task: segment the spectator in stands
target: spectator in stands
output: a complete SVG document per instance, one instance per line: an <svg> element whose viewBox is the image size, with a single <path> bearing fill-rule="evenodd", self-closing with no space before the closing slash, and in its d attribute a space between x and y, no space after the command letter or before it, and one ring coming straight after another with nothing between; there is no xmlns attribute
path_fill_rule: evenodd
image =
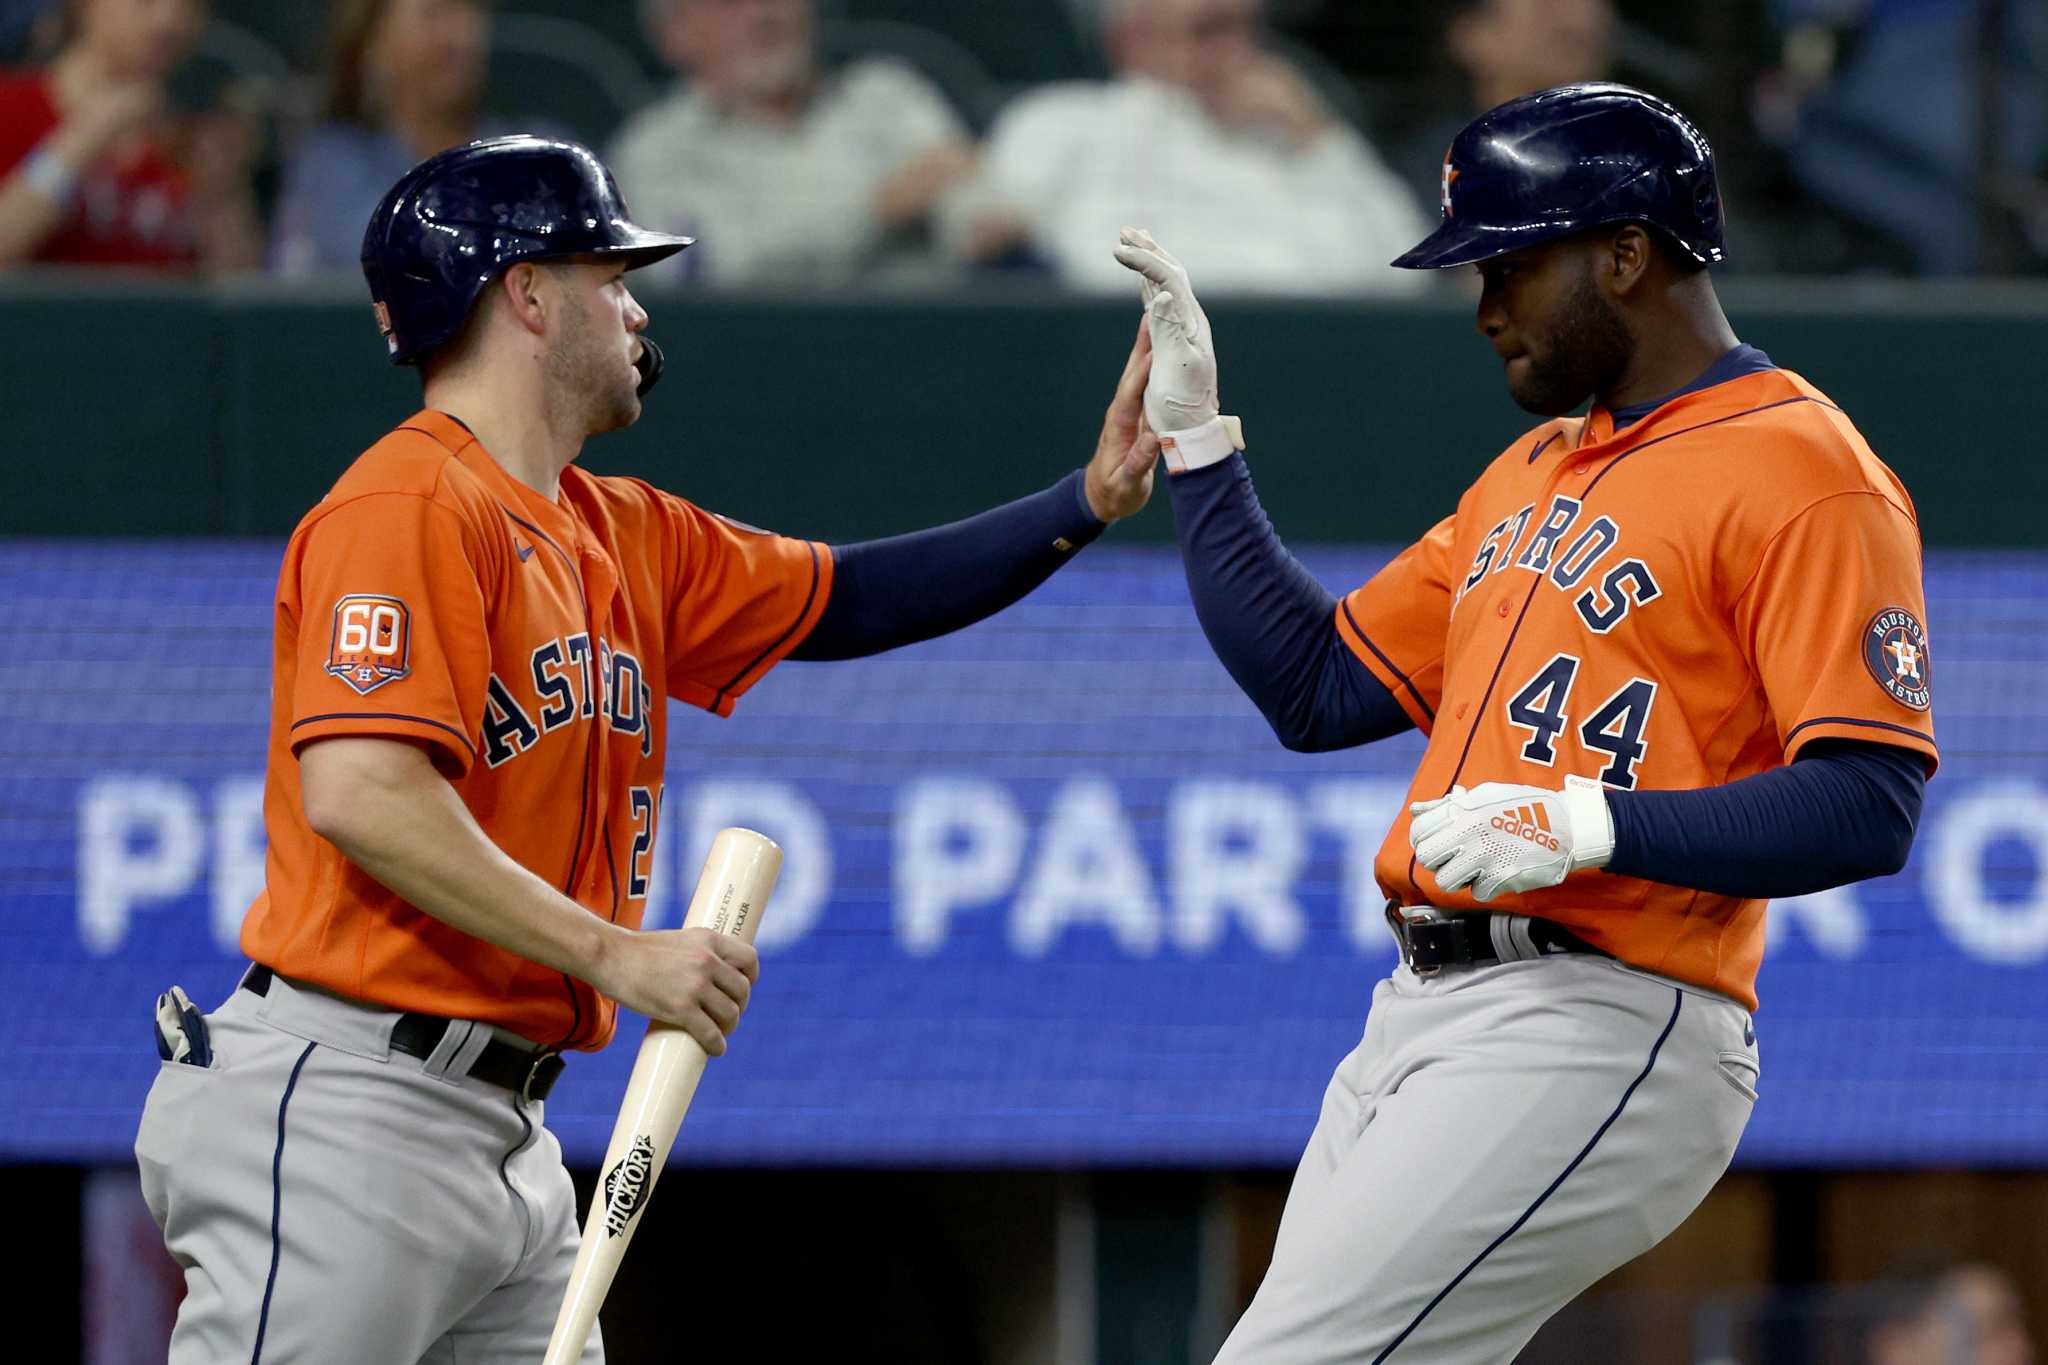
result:
<svg viewBox="0 0 2048 1365"><path fill-rule="evenodd" d="M272 270L291 275L358 269L362 238L369 216L386 189L416 163L445 148L481 137L543 129L499 124L482 116L491 20L485 0L338 0L332 11L324 118L301 139L287 165L270 251Z"/></svg>
<svg viewBox="0 0 2048 1365"><path fill-rule="evenodd" d="M1067 83L1022 96L999 118L984 149L984 172L973 194L948 209L948 241L965 257L984 260L1022 238L1050 261L1063 280L1075 288L1128 292L1128 274L1109 254L1122 224L1143 224L1173 247L1207 290L1288 294L1391 293L1427 285L1417 274L1387 267L1429 225L1405 186L1296 68L1260 45L1261 0L1105 0L1105 43L1117 76L1107 83Z"/></svg>
<svg viewBox="0 0 2048 1365"><path fill-rule="evenodd" d="M1453 138L1473 117L1517 97L1555 86L1610 78L1613 68L1616 20L1611 0L1461 0L1452 10L1444 33L1445 51L1464 78L1469 94L1458 110L1428 123L1402 143L1401 172L1424 202L1435 202L1440 194L1442 161Z"/></svg>
<svg viewBox="0 0 2048 1365"><path fill-rule="evenodd" d="M2006 1272L1985 1261L1958 1258L1945 1253L1925 1251L1903 1257L1883 1275L1885 1308L1867 1334L1865 1360L1871 1365L2032 1365L2034 1350L2016 1289Z"/></svg>
<svg viewBox="0 0 2048 1365"><path fill-rule="evenodd" d="M637 217L647 226L696 234L700 245L649 272L687 275L717 284L792 287L839 284L931 257L917 246L934 205L973 165L972 151L962 121L933 83L892 59L862 59L829 73L818 64L812 0L644 0L644 17L659 54L685 77L685 84L629 121L608 158Z"/></svg>
<svg viewBox="0 0 2048 1365"><path fill-rule="evenodd" d="M2040 54L2048 49L2048 6L1984 0L1776 0L1772 7L1786 30L1786 68L1764 79L1754 107L1764 131L1785 143L1796 180L1813 197L1905 246L1919 274L1950 275L2039 268L2048 250L2040 225L2048 210L2040 173L2048 151L2048 83L2043 80ZM1995 64L1984 57L1984 24L1996 12L2003 24ZM1997 146L1984 146L1982 113L1985 103L1996 107Z"/></svg>
<svg viewBox="0 0 2048 1365"><path fill-rule="evenodd" d="M252 266L260 254L260 235L247 165L252 145L247 129L224 114L175 113L166 105L165 80L193 46L206 16L202 0L68 0L58 14L55 54L45 67L0 74L0 266L35 263L223 271Z"/></svg>

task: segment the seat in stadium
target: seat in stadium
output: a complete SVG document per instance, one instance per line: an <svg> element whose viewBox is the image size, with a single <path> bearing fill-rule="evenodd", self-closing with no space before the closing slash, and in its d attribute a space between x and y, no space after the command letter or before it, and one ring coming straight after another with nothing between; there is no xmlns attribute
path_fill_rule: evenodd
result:
<svg viewBox="0 0 2048 1365"><path fill-rule="evenodd" d="M604 146L622 122L651 99L656 89L636 53L599 28L571 19L542 14L500 11L493 23L487 108L494 115L535 119L536 126L571 135L594 146Z"/></svg>

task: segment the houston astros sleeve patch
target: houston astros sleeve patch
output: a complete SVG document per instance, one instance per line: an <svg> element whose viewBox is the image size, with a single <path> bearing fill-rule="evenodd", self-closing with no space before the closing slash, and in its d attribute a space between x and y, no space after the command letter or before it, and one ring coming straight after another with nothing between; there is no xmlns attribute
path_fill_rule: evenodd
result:
<svg viewBox="0 0 2048 1365"><path fill-rule="evenodd" d="M1918 712L1930 710L1930 659L1923 628L1915 616L1904 608L1892 607L1879 612L1864 631L1862 647L1864 662L1881 688L1896 701Z"/></svg>
<svg viewBox="0 0 2048 1365"><path fill-rule="evenodd" d="M326 671L349 685L358 694L366 695L385 684L404 678L410 673L410 614L407 605L399 598L384 595L352 594L341 597L335 605Z"/></svg>

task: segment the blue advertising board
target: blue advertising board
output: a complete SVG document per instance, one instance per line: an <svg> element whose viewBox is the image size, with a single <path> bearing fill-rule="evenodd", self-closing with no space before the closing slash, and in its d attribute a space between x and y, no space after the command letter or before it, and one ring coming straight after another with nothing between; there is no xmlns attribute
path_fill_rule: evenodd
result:
<svg viewBox="0 0 2048 1365"><path fill-rule="evenodd" d="M783 665L723 721L677 706L649 924L674 925L711 831L735 822L764 829L787 849L785 877L762 927L763 981L732 1053L707 1076L678 1149L694 1162L1291 1164L1310 1129L1329 1071L1358 1038L1372 984L1394 961L1369 863L1421 747L1415 735L1340 754L1285 753L1207 651L1171 551L1093 549L1022 605L968 632L869 661ZM210 1007L238 978L238 921L262 879L261 792L276 544L13 544L1 546L0 964L13 1056L0 1074L0 1160L124 1161L154 1069L150 1004L174 980ZM1943 769L1932 785L1913 862L1900 876L1774 906L1759 1018L1764 1094L1737 1160L1753 1164L2048 1163L2048 706L2039 679L2048 651L2048 556L1931 555L1927 575ZM640 1031L630 1018L605 1054L574 1057L547 1115L573 1161L601 1155ZM1304 556L1333 589L1363 580L1387 552L1344 548Z"/></svg>

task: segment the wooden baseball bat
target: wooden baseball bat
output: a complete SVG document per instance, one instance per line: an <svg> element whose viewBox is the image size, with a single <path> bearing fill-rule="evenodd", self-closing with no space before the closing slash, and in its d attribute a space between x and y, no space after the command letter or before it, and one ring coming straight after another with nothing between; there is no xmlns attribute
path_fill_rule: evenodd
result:
<svg viewBox="0 0 2048 1365"><path fill-rule="evenodd" d="M585 1344L687 1111L708 1059L703 1047L680 1028L651 1021L635 1063L583 1230L577 1256L544 1359L544 1365L572 1365L581 1358ZM720 830L711 846L684 921L684 927L709 927L751 942L783 861L780 846L755 831L734 827Z"/></svg>

